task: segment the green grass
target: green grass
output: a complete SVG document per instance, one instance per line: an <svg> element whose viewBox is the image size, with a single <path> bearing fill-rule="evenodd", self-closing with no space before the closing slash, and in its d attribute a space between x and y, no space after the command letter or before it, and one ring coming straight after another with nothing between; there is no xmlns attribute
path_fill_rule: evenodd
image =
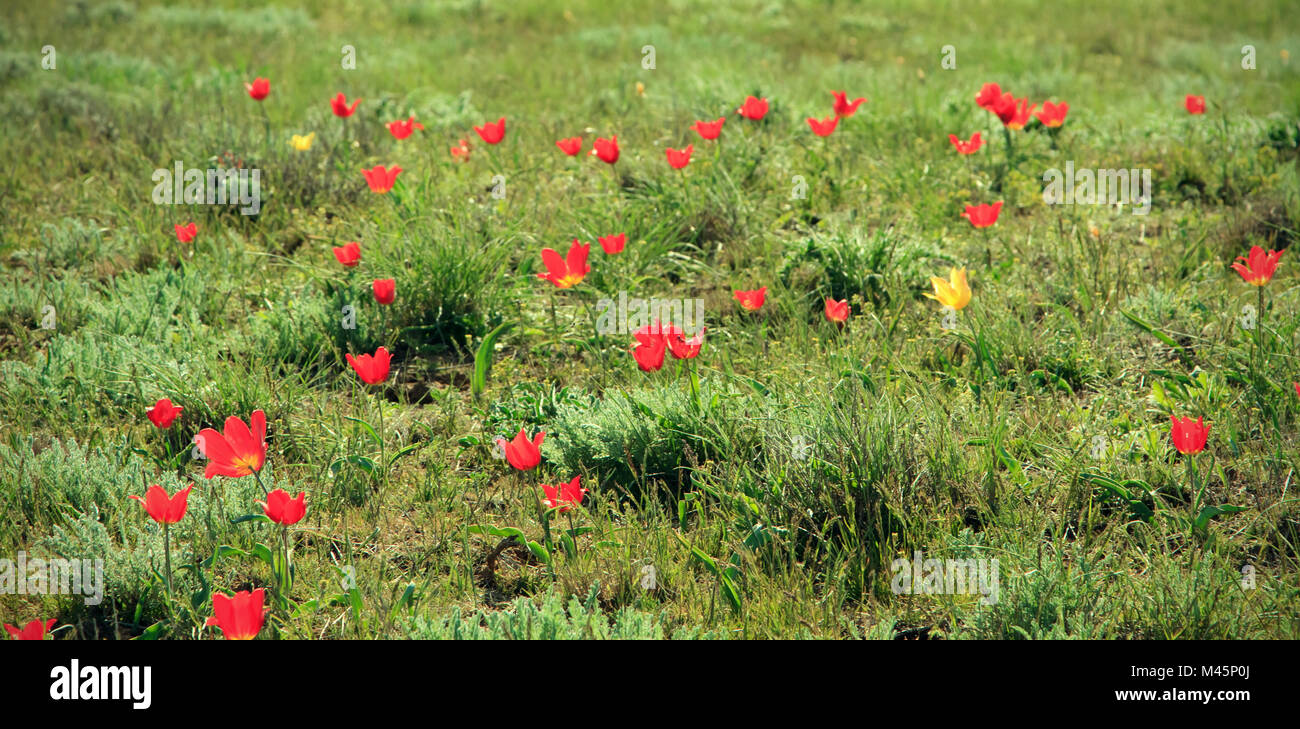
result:
<svg viewBox="0 0 1300 729"><path fill-rule="evenodd" d="M657 11L608 2L329 2L253 9L244 3L22 3L0 28L0 88L7 103L0 166L0 555L105 559L106 600L94 607L71 595L0 595L4 623L56 616L69 638L210 637L211 592L274 586L273 567L256 556L281 537L259 514L253 479L206 478L186 453L197 431L262 408L269 422L267 486L307 492L308 516L290 531L294 584L270 615L262 638L1299 638L1300 434L1300 285L1293 243L1300 228L1300 43L1287 2L1017 3L678 2ZM628 336L594 331L597 301L628 297L703 300L707 333L700 358L647 374L636 369ZM263 211L254 217L220 206L153 204L151 173L179 161L200 169L235 160L262 171ZM1151 168L1152 212L1042 202L1043 172L1072 160L1076 168ZM998 559L1000 596L894 594L892 561L920 551L935 559ZM985 81L1034 100L1068 101L1069 117L1055 142L1036 125L1015 134L1016 164L1003 174L1003 131L972 99ZM155 482L172 491L194 481L188 515L170 531L173 599L163 592L162 532L129 497ZM1287 250L1265 294L1261 337L1236 322L1258 293L1228 268L1253 245ZM565 251L574 238L592 244L591 273L573 290L538 281L543 246ZM951 332L925 291L953 265L969 268L974 295ZM1203 416L1213 429L1196 466L1198 494L1169 439L1169 414ZM494 456L493 437L545 430L542 467L522 475ZM393 375L376 398L344 362L383 343L394 353ZM580 476L590 492L580 512L540 514L538 488ZM824 141L803 120L830 115L831 89L870 99ZM359 169L392 162L404 167L394 194L372 195ZM976 231L960 216L965 204L1006 201L996 226ZM617 134L623 149L616 171L586 155L593 138ZM163 396L185 409L170 431L154 429L144 411ZM821 317L824 297L849 298L853 314L842 332ZM969 159L956 154L946 137L981 131L988 143ZM471 127L507 116L506 141L489 149ZM682 174L668 168L662 148L694 143L695 158ZM372 278L396 278L396 303L381 310L369 293ZM760 124L734 114L749 93L772 100ZM698 139L690 124L724 115L721 146ZM769 287L761 312L741 311L732 290ZM363 264L343 270L330 247L360 240ZM426 127L399 143L383 125L413 114ZM337 91L364 101L345 122L328 110ZM271 79L271 95L259 105L242 87L256 75ZM596 237L625 231L625 252L606 256ZM192 244L177 243L171 226L193 220L201 232ZM553 141L582 134L584 154L567 159ZM1194 525L1201 505L1246 507ZM476 359L491 366L483 393L472 393ZM1183 110L1187 93L1206 95L1206 115ZM475 146L464 165L447 153L463 137ZM317 133L311 151L290 148L290 134ZM58 67L42 70L40 48L54 45ZM1243 44L1256 47L1256 69L1241 68ZM956 69L941 68L943 46L956 48ZM356 69L341 68L345 44L356 48ZM502 542L516 528L536 549ZM655 46L655 69L642 68L644 45Z"/></svg>

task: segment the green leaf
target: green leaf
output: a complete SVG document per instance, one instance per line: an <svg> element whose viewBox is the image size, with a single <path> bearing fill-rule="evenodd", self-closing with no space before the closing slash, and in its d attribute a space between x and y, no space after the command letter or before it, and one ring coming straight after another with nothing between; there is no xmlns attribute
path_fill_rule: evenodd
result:
<svg viewBox="0 0 1300 729"><path fill-rule="evenodd" d="M343 416L348 420L352 421L361 425L370 435L376 444L381 444L381 438L371 425L366 421L350 416Z"/></svg>
<svg viewBox="0 0 1300 729"><path fill-rule="evenodd" d="M474 371L471 380L471 394L477 400L485 389L487 376L491 366L493 353L497 339L515 325L511 322L507 322L498 326L484 337L476 352L475 357Z"/></svg>

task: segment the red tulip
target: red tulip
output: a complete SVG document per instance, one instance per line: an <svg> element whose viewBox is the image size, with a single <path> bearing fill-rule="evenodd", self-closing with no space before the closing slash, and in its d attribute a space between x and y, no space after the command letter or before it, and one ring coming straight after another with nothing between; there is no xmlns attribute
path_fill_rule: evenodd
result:
<svg viewBox="0 0 1300 729"><path fill-rule="evenodd" d="M351 116L359 104L361 99L355 99L350 108L347 104L346 98L341 91L331 101L331 106L334 114L342 119Z"/></svg>
<svg viewBox="0 0 1300 729"><path fill-rule="evenodd" d="M1205 96L1201 95L1194 95L1188 94L1185 99L1185 109L1191 114L1203 114L1206 108Z"/></svg>
<svg viewBox="0 0 1300 729"><path fill-rule="evenodd" d="M1260 246L1252 246L1248 258L1237 256L1236 263L1232 264L1232 268L1237 271L1244 281L1254 286L1264 286L1270 281L1274 274L1283 251L1270 251L1266 253Z"/></svg>
<svg viewBox="0 0 1300 729"><path fill-rule="evenodd" d="M179 224L175 224L175 234L180 243L189 243L196 237L197 231L197 225L191 222L183 226Z"/></svg>
<svg viewBox="0 0 1300 729"><path fill-rule="evenodd" d="M403 170L398 166L394 166L390 169L386 169L384 166L380 165L370 170L363 169L362 172L366 180L373 192L380 194L388 193L394 186L398 175Z"/></svg>
<svg viewBox="0 0 1300 729"><path fill-rule="evenodd" d="M637 365L643 371L650 372L659 370L663 366L667 344L662 335L658 333L651 335L638 333L637 341L632 350ZM650 327L643 327L642 332Z"/></svg>
<svg viewBox="0 0 1300 729"><path fill-rule="evenodd" d="M738 113L747 118L756 121L760 120L767 114L769 107L768 99L759 99L749 95L742 106L738 109Z"/></svg>
<svg viewBox="0 0 1300 729"><path fill-rule="evenodd" d="M860 105L867 100L864 98L858 98L850 102L847 99L846 91L831 91L834 98L833 110L837 118L846 118L852 116Z"/></svg>
<svg viewBox="0 0 1300 729"><path fill-rule="evenodd" d="M836 301L829 297L825 299L825 316L828 321L841 324L845 322L849 315L849 305L847 299L842 301Z"/></svg>
<svg viewBox="0 0 1300 729"><path fill-rule="evenodd" d="M1002 92L999 85L995 83L986 83L982 87L979 93L976 95L975 100L978 106L992 112L996 104L1002 97Z"/></svg>
<svg viewBox="0 0 1300 729"><path fill-rule="evenodd" d="M357 266L361 259L360 246L359 242L347 242L343 247L333 247L333 252L339 263L346 267L353 267Z"/></svg>
<svg viewBox="0 0 1300 729"><path fill-rule="evenodd" d="M664 334L664 339L673 357L679 359L691 359L698 356L702 346L705 329L703 328L690 339L685 339L685 332L670 324Z"/></svg>
<svg viewBox="0 0 1300 729"><path fill-rule="evenodd" d="M667 160L671 167L675 169L682 169L689 163L693 152L693 145L689 144L684 149L678 150L666 147L665 151Z"/></svg>
<svg viewBox="0 0 1300 729"><path fill-rule="evenodd" d="M1193 454L1201 452L1205 447L1210 427L1203 425L1203 420L1200 416L1195 422L1189 417L1181 419L1171 415L1170 418L1172 423L1171 438L1177 450L1183 454Z"/></svg>
<svg viewBox="0 0 1300 729"><path fill-rule="evenodd" d="M511 441L505 443L504 450L506 459L511 466L522 471L532 470L538 466L541 460L540 447L544 439L545 433L539 431L531 442L526 436L523 427Z"/></svg>
<svg viewBox="0 0 1300 729"><path fill-rule="evenodd" d="M364 383L373 385L382 383L387 379L390 369L390 353L382 346L376 350L375 355L361 354L355 357L350 353L345 355L348 362Z"/></svg>
<svg viewBox="0 0 1300 729"><path fill-rule="evenodd" d="M617 162L619 158L620 150L616 134L609 139L598 138L594 141L592 151L589 153L596 156L603 161L609 164L613 164Z"/></svg>
<svg viewBox="0 0 1300 729"><path fill-rule="evenodd" d="M249 475L262 469L266 455L265 432L266 428L265 413L261 410L256 410L251 415L248 426L239 417L231 416L226 419L223 434L209 428L201 430L195 438L208 462L204 476L209 479L216 475L238 478Z"/></svg>
<svg viewBox="0 0 1300 729"><path fill-rule="evenodd" d="M814 118L808 118L807 122L815 135L823 137L829 136L835 129L840 118L839 116L831 116L822 120L818 120Z"/></svg>
<svg viewBox="0 0 1300 729"><path fill-rule="evenodd" d="M991 205L985 204L981 204L977 206L966 206L961 216L969 220L973 227L978 228L984 228L989 227L996 223L1004 201L999 201Z"/></svg>
<svg viewBox="0 0 1300 729"><path fill-rule="evenodd" d="M950 134L949 137L950 141L961 155L966 155L973 154L981 147L983 143L980 132L975 132L972 136L969 141L962 141L956 135Z"/></svg>
<svg viewBox="0 0 1300 729"><path fill-rule="evenodd" d="M475 130L484 142L494 145L502 141L504 137L506 129L506 121L505 117L501 117L496 123L488 122L481 126L474 126Z"/></svg>
<svg viewBox="0 0 1300 729"><path fill-rule="evenodd" d="M193 487L193 483L180 490L173 496L169 497L164 488L159 485L151 485L146 491L145 497L130 495L129 498L139 501L143 506L150 518L161 524L173 524L179 522L186 513L188 495Z"/></svg>
<svg viewBox="0 0 1300 729"><path fill-rule="evenodd" d="M738 290L734 290L734 295L744 309L751 311L757 311L764 305L767 286L758 289L746 291Z"/></svg>
<svg viewBox="0 0 1300 729"><path fill-rule="evenodd" d="M393 121L387 124L387 127L393 137L397 140L403 140L407 138L417 129L422 130L426 128L420 123L414 121L413 115L404 121L400 120Z"/></svg>
<svg viewBox="0 0 1300 729"><path fill-rule="evenodd" d="M463 162L467 162L470 155L471 149L467 139L461 139L456 146L450 147L450 153L454 160Z"/></svg>
<svg viewBox="0 0 1300 729"><path fill-rule="evenodd" d="M147 417L157 428L166 429L170 427L175 420L182 412L184 408L174 406L168 398L163 398L156 401L155 405L146 412Z"/></svg>
<svg viewBox="0 0 1300 729"><path fill-rule="evenodd" d="M568 156L575 156L580 153L582 146L582 137L573 137L571 138L561 139L556 141L556 145Z"/></svg>
<svg viewBox="0 0 1300 729"><path fill-rule="evenodd" d="M1293 386L1294 386L1298 396L1300 396L1300 382L1293 382Z"/></svg>
<svg viewBox="0 0 1300 729"><path fill-rule="evenodd" d="M1020 130L1028 123L1030 116L1036 107L1036 104L1028 104L1028 98L1014 99L1010 93L1005 93L995 105L993 111L1007 128L1014 130Z"/></svg>
<svg viewBox="0 0 1300 729"><path fill-rule="evenodd" d="M231 597L219 592L213 594L213 608L214 616L207 619L205 625L220 627L226 640L251 640L256 636L263 626L265 618L264 602L264 588L258 588L252 591L238 591Z"/></svg>
<svg viewBox="0 0 1300 729"><path fill-rule="evenodd" d="M712 122L700 121L696 121L692 128L697 132L702 139L709 140L714 140L719 137L722 127L726 120L726 117L721 117Z"/></svg>
<svg viewBox="0 0 1300 729"><path fill-rule="evenodd" d="M262 101L269 93L269 80L258 77L251 84L247 82L244 84L248 93L253 100Z"/></svg>
<svg viewBox="0 0 1300 729"><path fill-rule="evenodd" d="M30 622L21 630L15 626L6 623L3 627L11 636L13 640L43 640L45 636L53 627L57 623L57 619L50 619L47 621L34 620Z"/></svg>
<svg viewBox="0 0 1300 729"><path fill-rule="evenodd" d="M626 238L624 232L619 234L597 238L599 243L606 254L616 254L624 250Z"/></svg>
<svg viewBox="0 0 1300 729"><path fill-rule="evenodd" d="M546 497L544 501L548 509L558 507L561 513L570 510L570 506L579 506L588 490L579 487L579 476L575 476L569 483L556 486L542 484L542 488Z"/></svg>
<svg viewBox="0 0 1300 729"><path fill-rule="evenodd" d="M1045 127L1052 128L1057 128L1063 125L1069 108L1067 103L1054 104L1046 100L1042 105L1042 110L1034 114L1037 118Z"/></svg>
<svg viewBox="0 0 1300 729"><path fill-rule="evenodd" d="M565 259L561 258L558 252L550 248L544 248L541 254L543 262L549 272L536 274L539 279L549 280L557 287L563 289L571 288L581 282L585 276L591 269L587 262L590 244L583 245L575 238Z"/></svg>
<svg viewBox="0 0 1300 729"><path fill-rule="evenodd" d="M373 295L377 303L384 305L388 305L392 304L395 298L395 279L375 279L372 284Z"/></svg>
<svg viewBox="0 0 1300 729"><path fill-rule="evenodd" d="M305 493L301 492L295 497L291 498L287 492L278 488L268 493L266 502L256 502L263 507L265 515L274 522L283 526L291 526L301 520L305 514Z"/></svg>

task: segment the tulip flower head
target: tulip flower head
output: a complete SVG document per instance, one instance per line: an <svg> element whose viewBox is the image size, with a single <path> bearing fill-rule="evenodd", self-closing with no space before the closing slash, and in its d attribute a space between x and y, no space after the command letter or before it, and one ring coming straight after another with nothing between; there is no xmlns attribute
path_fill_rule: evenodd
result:
<svg viewBox="0 0 1300 729"><path fill-rule="evenodd" d="M3 627L9 634L12 640L43 640L47 634L57 622L57 619L49 619L48 621L34 620L29 622L24 628L20 629L16 626L5 623Z"/></svg>
<svg viewBox="0 0 1300 729"><path fill-rule="evenodd" d="M250 97L258 101L262 101L269 93L269 80L260 77L255 79L252 83L246 83L244 84Z"/></svg>
<svg viewBox="0 0 1300 729"><path fill-rule="evenodd" d="M580 283L591 268L587 261L590 248L590 244L582 244L575 238L565 258L561 258L558 252L550 248L542 249L541 257L548 272L536 274L538 278L550 281L558 288L565 289L570 288Z"/></svg>
<svg viewBox="0 0 1300 729"><path fill-rule="evenodd" d="M999 201L991 205L987 204L982 204L975 206L967 206L962 214L975 228L986 228L995 224L999 216L1004 201Z"/></svg>
<svg viewBox="0 0 1300 729"><path fill-rule="evenodd" d="M1053 104L1052 102L1045 101L1041 109L1035 115L1042 125L1050 129L1062 127L1069 109L1068 103Z"/></svg>
<svg viewBox="0 0 1300 729"><path fill-rule="evenodd" d="M214 616L207 619L205 625L220 627L226 640L252 640L260 631L265 621L265 596L263 587L250 591L240 591L235 593L233 597L218 592L213 594L213 610Z"/></svg>
<svg viewBox="0 0 1300 729"><path fill-rule="evenodd" d="M470 156L471 148L467 139L462 138L457 145L450 148L450 153L454 161L467 162Z"/></svg>
<svg viewBox="0 0 1300 729"><path fill-rule="evenodd" d="M349 108L346 98L341 91L331 101L332 110L335 115L342 118L350 117L355 111L361 99L355 99Z"/></svg>
<svg viewBox="0 0 1300 729"><path fill-rule="evenodd" d="M599 243L606 254L616 254L624 250L626 240L626 236L623 232L618 234L598 238Z"/></svg>
<svg viewBox="0 0 1300 729"><path fill-rule="evenodd" d="M291 498L287 492L278 488L268 493L266 502L257 502L263 509L265 515L275 523L285 526L291 526L301 520L305 514L305 493L301 492L295 497Z"/></svg>
<svg viewBox="0 0 1300 729"><path fill-rule="evenodd" d="M734 296L743 308L748 311L758 311L764 304L767 287L764 286L758 289L745 291L743 290L734 290Z"/></svg>
<svg viewBox="0 0 1300 729"><path fill-rule="evenodd" d="M934 294L927 293L923 295L938 301L943 305L959 311L969 304L972 295L967 280L967 273L965 268L954 268L950 270L948 281L938 277L932 277L931 282L934 289Z"/></svg>
<svg viewBox="0 0 1300 729"><path fill-rule="evenodd" d="M576 156L581 152L582 144L582 137L573 137L571 138L561 139L556 141L556 146L560 148L567 156Z"/></svg>
<svg viewBox="0 0 1300 729"><path fill-rule="evenodd" d="M1015 130L1023 129L1037 105L1028 103L1028 98L1014 99L1010 93L1005 93L998 101L993 110L1002 122L1008 129Z"/></svg>
<svg viewBox="0 0 1300 729"><path fill-rule="evenodd" d="M168 398L163 398L156 401L155 405L145 412L148 418L158 429L166 429L170 427L175 420L182 412L184 408L174 406Z"/></svg>
<svg viewBox="0 0 1300 729"><path fill-rule="evenodd" d="M197 234L197 225L192 222L185 225L175 224L175 235L180 243L187 243L193 241Z"/></svg>
<svg viewBox="0 0 1300 729"><path fill-rule="evenodd" d="M983 143L980 132L975 132L968 141L963 141L955 135L951 134L949 136L950 141L959 153L963 155L969 155L974 153L980 149Z"/></svg>
<svg viewBox="0 0 1300 729"><path fill-rule="evenodd" d="M378 194L388 193L394 186L398 175L403 170L398 165L388 169L381 165L370 170L363 169L362 173L372 191Z"/></svg>
<svg viewBox="0 0 1300 729"><path fill-rule="evenodd" d="M400 120L393 121L387 124L387 127L393 137L399 141L408 138L416 129L423 130L426 128L420 123L415 121L413 115L404 121Z"/></svg>
<svg viewBox="0 0 1300 729"><path fill-rule="evenodd" d="M834 98L833 108L836 118L846 118L852 116L861 104L865 102L866 98L857 98L851 102L847 100L847 94L843 91L831 91Z"/></svg>
<svg viewBox="0 0 1300 729"><path fill-rule="evenodd" d="M531 442L522 427L517 435L510 441L505 443L504 449L507 462L516 469L523 471L531 470L537 467L541 460L540 447L543 442L546 433L539 431Z"/></svg>
<svg viewBox="0 0 1300 729"><path fill-rule="evenodd" d="M713 140L717 139L726 120L726 117L720 117L716 120L711 122L701 121L696 121L692 127L699 135L703 140Z"/></svg>
<svg viewBox="0 0 1300 729"><path fill-rule="evenodd" d="M1185 107L1188 113L1195 115L1204 114L1206 107L1206 103L1204 95L1194 95L1188 94L1185 99Z"/></svg>
<svg viewBox="0 0 1300 729"><path fill-rule="evenodd" d="M235 478L246 476L261 470L265 462L266 452L265 434L266 428L265 412L257 410L251 414L248 426L239 417L231 416L226 419L223 434L211 428L201 430L196 437L196 441L208 463L205 469L205 478L210 479L217 475Z"/></svg>
<svg viewBox="0 0 1300 729"><path fill-rule="evenodd" d="M674 326L670 325L664 334L664 339L672 356L677 359L694 359L701 351L705 329L703 328L688 340L683 331Z"/></svg>
<svg viewBox="0 0 1300 729"><path fill-rule="evenodd" d="M808 118L807 122L815 135L822 137L826 137L833 133L840 118L839 116L831 116L821 120L813 118Z"/></svg>
<svg viewBox="0 0 1300 729"><path fill-rule="evenodd" d="M333 252L339 263L346 267L354 267L358 265L361 259L360 242L347 242L344 246L338 247L333 247Z"/></svg>
<svg viewBox="0 0 1300 729"><path fill-rule="evenodd" d="M666 157L668 162L673 169L681 169L689 164L693 150L693 144L688 144L685 148L680 150L669 148L665 148Z"/></svg>
<svg viewBox="0 0 1300 729"><path fill-rule="evenodd" d="M755 121L759 121L765 116L769 109L769 104L767 98L759 99L753 96L748 96L743 104L737 111L741 115L746 118Z"/></svg>
<svg viewBox="0 0 1300 729"><path fill-rule="evenodd" d="M1194 421L1189 417L1179 419L1171 414L1171 438L1176 449L1182 454L1186 455L1198 453L1204 450L1207 440L1210 427L1203 424L1203 418L1199 417Z"/></svg>
<svg viewBox="0 0 1300 729"><path fill-rule="evenodd" d="M289 144L296 150L301 151L306 151L310 150L313 144L315 136L314 132L304 135L292 134Z"/></svg>
<svg viewBox="0 0 1300 729"><path fill-rule="evenodd" d="M143 498L135 494L128 497L139 501L142 505L149 517L159 524L173 524L179 522L184 516L187 509L187 498L194 484L191 484L180 490L173 496L169 497L163 487L159 485L151 485Z"/></svg>
<svg viewBox="0 0 1300 729"><path fill-rule="evenodd" d="M1266 253L1260 246L1252 246L1249 257L1238 257L1232 267L1242 278L1246 282L1255 286L1264 286L1272 279L1283 251L1270 251Z"/></svg>
<svg viewBox="0 0 1300 729"><path fill-rule="evenodd" d="M544 502L548 509L558 508L561 513L569 511L571 507L579 506L588 490L579 486L580 476L576 476L568 483L556 486L543 484L541 487L545 494Z"/></svg>
<svg viewBox="0 0 1300 729"><path fill-rule="evenodd" d="M372 284L373 295L377 303L384 305L391 305L395 299L395 279L375 279Z"/></svg>
<svg viewBox="0 0 1300 729"><path fill-rule="evenodd" d="M383 383L388 377L390 369L390 353L382 346L376 350L375 355L363 354L354 357L351 353L346 354L346 360L363 382L372 385Z"/></svg>
<svg viewBox="0 0 1300 729"><path fill-rule="evenodd" d="M488 122L481 126L474 126L475 130L483 141L492 145L498 144L504 138L506 129L506 121L505 117L501 117L496 123Z"/></svg>
<svg viewBox="0 0 1300 729"><path fill-rule="evenodd" d="M1293 385L1296 391L1298 397L1300 397L1300 382L1293 382Z"/></svg>
<svg viewBox="0 0 1300 729"><path fill-rule="evenodd" d="M616 163L619 159L620 149L616 135L613 135L610 139L598 138L594 141L592 151L588 154L596 156L603 161L611 165Z"/></svg>
<svg viewBox="0 0 1300 729"><path fill-rule="evenodd" d="M977 105L991 112L993 111L996 104L1002 97L1002 92L1000 86L995 83L987 83L982 86L980 91L975 98Z"/></svg>
<svg viewBox="0 0 1300 729"><path fill-rule="evenodd" d="M825 318L831 322L842 324L846 321L849 315L849 304L847 300L837 301L829 297L825 299Z"/></svg>
<svg viewBox="0 0 1300 729"><path fill-rule="evenodd" d="M651 331L651 326L647 325L636 333L637 340L632 349L635 362L642 371L651 372L661 369L663 365L668 344L660 331Z"/></svg>

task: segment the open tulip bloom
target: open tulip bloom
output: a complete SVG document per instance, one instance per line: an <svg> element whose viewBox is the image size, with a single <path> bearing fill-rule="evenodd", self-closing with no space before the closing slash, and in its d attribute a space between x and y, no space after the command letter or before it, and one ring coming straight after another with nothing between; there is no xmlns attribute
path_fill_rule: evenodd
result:
<svg viewBox="0 0 1300 729"><path fill-rule="evenodd" d="M344 266L350 268L357 266L361 260L360 243L354 241L346 243L344 246L332 248L337 261Z"/></svg>
<svg viewBox="0 0 1300 729"><path fill-rule="evenodd" d="M213 594L213 617L207 618L206 625L220 627L225 640L251 640L260 632L265 620L265 592L263 588L258 588L252 591L238 591L232 597L219 592Z"/></svg>
<svg viewBox="0 0 1300 729"><path fill-rule="evenodd" d="M174 226L176 236L179 242L186 243L192 242L197 234L197 225L192 222L185 225L177 224Z"/></svg>
<svg viewBox="0 0 1300 729"><path fill-rule="evenodd" d="M967 280L967 273L965 268L951 268L947 280L937 277L932 277L931 282L934 289L934 294L927 293L923 295L938 301L943 305L959 311L968 305L972 295Z"/></svg>
<svg viewBox="0 0 1300 729"><path fill-rule="evenodd" d="M734 290L734 296L743 308L748 311L758 311L764 304L767 287L764 286L758 289L745 291L739 290Z"/></svg>
<svg viewBox="0 0 1300 729"><path fill-rule="evenodd" d="M537 273L537 278L550 281L558 288L563 289L571 288L581 282L585 276L591 269L587 261L590 248L590 244L582 244L575 238L566 257L562 258L558 252L550 248L544 248L541 254L543 263L547 269L547 273Z"/></svg>
<svg viewBox="0 0 1300 729"><path fill-rule="evenodd" d="M395 299L395 279L375 279L372 283L372 289L374 298L376 302L384 306L391 305Z"/></svg>
<svg viewBox="0 0 1300 729"><path fill-rule="evenodd" d="M222 434L211 428L201 430L196 437L202 454L208 461L204 475L208 480L218 475L237 478L252 474L256 478L265 463L266 452L265 435L266 427L265 412L256 409L251 415L248 426L236 416L227 417Z"/></svg>
<svg viewBox="0 0 1300 729"><path fill-rule="evenodd" d="M1194 95L1188 94L1185 99L1185 107L1188 113L1195 115L1204 114L1206 107L1206 103L1204 95Z"/></svg>
<svg viewBox="0 0 1300 729"><path fill-rule="evenodd" d="M301 492L295 497L290 497L287 491L277 488L268 494L265 502L257 502L263 508L264 514L272 521L283 526L290 526L300 521L305 516L305 493Z"/></svg>
<svg viewBox="0 0 1300 729"><path fill-rule="evenodd" d="M766 98L760 99L753 96L748 96L737 112L742 116L753 121L761 121L769 110L769 103Z"/></svg>
<svg viewBox="0 0 1300 729"><path fill-rule="evenodd" d="M865 102L866 98L859 98L855 99L851 102L847 100L847 94L843 91L832 91L831 93L834 98L833 106L833 110L837 118L846 118L852 116L861 104Z"/></svg>
<svg viewBox="0 0 1300 729"><path fill-rule="evenodd" d="M348 362L363 382L370 385L381 384L387 379L390 369L390 356L385 347L380 346L373 356L368 354L362 354L355 357L350 353L345 355Z"/></svg>
<svg viewBox="0 0 1300 729"><path fill-rule="evenodd" d="M1171 415L1171 439L1178 452L1185 455L1200 453L1205 448L1210 427L1203 424L1203 418L1199 417L1194 421L1189 417L1181 418Z"/></svg>
<svg viewBox="0 0 1300 729"><path fill-rule="evenodd" d="M1065 120L1069 107L1067 103L1054 104L1050 102L1045 101L1041 110L1035 114L1036 117L1044 127L1052 129L1058 128L1062 126Z"/></svg>
<svg viewBox="0 0 1300 729"><path fill-rule="evenodd" d="M579 485L580 476L575 476L571 481L557 486L544 484L541 487L545 495L544 503L548 509L558 508L560 513L567 512L572 507L580 506L587 490Z"/></svg>
<svg viewBox="0 0 1300 729"><path fill-rule="evenodd" d="M692 127L703 140L717 140L727 117L720 117L716 120L711 122L701 121L696 121Z"/></svg>
<svg viewBox="0 0 1300 729"><path fill-rule="evenodd" d="M975 228L980 229L990 227L996 223L1003 205L1003 201L999 201L992 204L982 204L975 206L967 206L962 214Z"/></svg>
<svg viewBox="0 0 1300 729"><path fill-rule="evenodd" d="M24 628L20 629L16 626L5 623L3 626L5 630L10 636L12 640L43 640L57 622L57 619L49 619L48 621L34 620L30 621Z"/></svg>
<svg viewBox="0 0 1300 729"><path fill-rule="evenodd" d="M159 524L167 525L179 522L186 513L188 495L193 487L193 483L180 490L173 496L169 497L163 487L155 484L150 486L146 491L145 497L130 494L129 498L139 501L142 505L149 517Z"/></svg>
<svg viewBox="0 0 1300 729"><path fill-rule="evenodd" d="M611 165L615 164L618 160L620 155L620 149L617 138L617 135L613 135L610 139L598 138L594 141L590 155L596 156L601 160Z"/></svg>
<svg viewBox="0 0 1300 729"><path fill-rule="evenodd" d="M247 91L250 97L257 101L262 101L269 93L269 80L258 77L253 82L244 84Z"/></svg>
<svg viewBox="0 0 1300 729"><path fill-rule="evenodd" d="M991 112L993 111L997 103L1002 97L1002 92L1000 86L995 83L985 83L978 94L974 97L978 106Z"/></svg>
<svg viewBox="0 0 1300 729"><path fill-rule="evenodd" d="M387 127L393 137L397 140L403 140L409 137L415 129L424 130L425 128L421 123L414 121L414 116L412 115L406 121L398 120L388 123Z"/></svg>
<svg viewBox="0 0 1300 729"><path fill-rule="evenodd" d="M147 416L154 426L160 429L167 429L172 425L176 418L180 416L183 411L182 407L174 406L169 398L162 398L157 401L153 407L146 411Z"/></svg>
<svg viewBox="0 0 1300 729"><path fill-rule="evenodd" d="M842 301L837 301L829 297L825 299L824 308L825 317L828 321L839 324L843 324L847 320L849 313L849 305L847 299Z"/></svg>
<svg viewBox="0 0 1300 729"><path fill-rule="evenodd" d="M693 144L688 144L685 148L678 150L679 149L666 148L665 153L668 162L673 169L682 169L690 163L693 150Z"/></svg>
<svg viewBox="0 0 1300 729"><path fill-rule="evenodd" d="M597 238L599 243L606 254L616 254L623 251L625 246L626 238L624 233Z"/></svg>
<svg viewBox="0 0 1300 729"><path fill-rule="evenodd" d="M826 137L833 133L841 117L834 115L821 120L809 117L807 122L814 134L820 137Z"/></svg>
<svg viewBox="0 0 1300 729"><path fill-rule="evenodd" d="M577 155L581 152L582 146L582 137L573 137L571 138L561 139L556 141L556 146L564 152L568 156L572 157Z"/></svg>
<svg viewBox="0 0 1300 729"><path fill-rule="evenodd" d="M335 115L341 118L346 118L352 115L361 101L359 98L354 100L350 107L348 106L345 95L340 91L331 101L332 110Z"/></svg>
<svg viewBox="0 0 1300 729"><path fill-rule="evenodd" d="M474 129L482 140L487 144L494 145L502 141L505 135L506 129L506 117L501 117L496 123L488 122L480 126L475 126Z"/></svg>
<svg viewBox="0 0 1300 729"><path fill-rule="evenodd" d="M963 141L954 134L949 134L949 139L960 155L969 155L974 153L979 150L983 143L980 132L975 132L968 141Z"/></svg>
<svg viewBox="0 0 1300 729"><path fill-rule="evenodd" d="M390 169L380 165L372 169L363 169L362 173L372 191L378 194L385 194L392 190L395 185L397 177L402 171L402 167L394 166Z"/></svg>
<svg viewBox="0 0 1300 729"><path fill-rule="evenodd" d="M1252 246L1248 257L1238 257L1232 267L1246 283L1261 287L1269 283L1275 273L1282 251L1271 251L1266 252L1259 246Z"/></svg>
<svg viewBox="0 0 1300 729"><path fill-rule="evenodd" d="M544 432L539 431L533 440L529 440L522 427L517 435L511 440L504 444L504 454L507 461L511 466L521 471L532 470L540 464L541 459L540 448L545 436Z"/></svg>

